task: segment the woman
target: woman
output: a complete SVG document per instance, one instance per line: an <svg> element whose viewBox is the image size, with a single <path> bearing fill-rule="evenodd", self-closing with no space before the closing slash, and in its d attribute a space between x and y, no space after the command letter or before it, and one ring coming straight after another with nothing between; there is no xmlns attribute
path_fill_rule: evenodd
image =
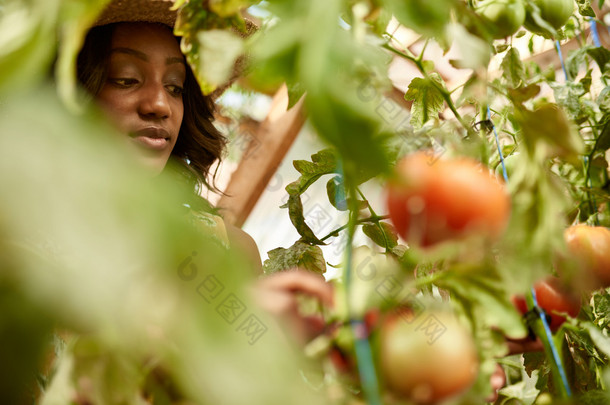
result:
<svg viewBox="0 0 610 405"><path fill-rule="evenodd" d="M181 52L178 38L174 37L172 29L177 14L170 10L171 0L112 1L88 35L78 58L77 68L79 81L109 118L126 137L138 160L156 174L161 173L171 160L188 170L181 170L194 186L195 200L203 200L198 195L199 187L208 185L207 179L212 163L221 158L227 141L213 125L214 102L212 97L203 95L190 68ZM323 326L320 319L299 317L295 292L313 295L328 304L333 300L331 290L322 277L301 271L293 271L262 279L257 290L261 306L289 325L289 329L299 341L307 341L319 332ZM258 249L253 239L242 230L224 222L220 217L195 210L199 218L213 224L211 231L227 241L230 247L246 253L256 274L260 274L262 267Z"/></svg>
<svg viewBox="0 0 610 405"><path fill-rule="evenodd" d="M126 18L138 18L133 15L115 19L112 23L95 27L90 30L78 59L77 71L80 82L120 131L126 134L138 160L155 174L162 172L170 159L187 169L182 171L195 188L196 193L205 184L212 164L223 155L227 139L212 125L214 105L212 99L202 94L192 72L180 50L179 42L173 35L171 27L165 25L166 17L160 13L158 18L151 14L148 21L120 21ZM252 238L242 230L216 219L217 233L227 236L229 245L242 249L248 256L256 273L261 273L261 262L257 247ZM172 4L163 0L152 3ZM165 14L175 15L168 9Z"/></svg>

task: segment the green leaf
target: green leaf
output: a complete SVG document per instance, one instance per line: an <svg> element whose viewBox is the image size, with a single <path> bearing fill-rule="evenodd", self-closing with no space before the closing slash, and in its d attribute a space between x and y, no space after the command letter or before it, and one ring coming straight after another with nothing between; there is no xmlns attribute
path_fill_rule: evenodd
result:
<svg viewBox="0 0 610 405"><path fill-rule="evenodd" d="M80 47L83 36L70 37L69 34L76 33L73 29L82 23L83 9L92 9L101 5L87 5L83 2L71 4L57 0L38 0L26 2L18 1L4 2L0 11L0 93L4 99L7 94L12 95L41 83L47 76L52 66L54 58L58 56L56 72L58 92L63 96L69 93L62 101L68 101L75 94L71 91L76 90L76 80L73 68L74 58ZM68 34L59 44L61 53L57 56L58 34ZM67 11L63 21L59 21L61 7Z"/></svg>
<svg viewBox="0 0 610 405"><path fill-rule="evenodd" d="M513 401L506 401L500 403L515 405L529 405L533 404L540 391L534 387L536 378L533 378L527 378L518 382L518 383L506 386L502 388L498 391L502 398L513 399Z"/></svg>
<svg viewBox="0 0 610 405"><path fill-rule="evenodd" d="M501 67L503 72L503 76L507 82L509 86L515 89L519 87L526 82L525 68L521 60L519 52L515 47L511 47L503 59L501 63Z"/></svg>
<svg viewBox="0 0 610 405"><path fill-rule="evenodd" d="M610 295L607 290L602 290L604 291L594 293L592 297L592 310L594 318L594 324L602 328L606 328L610 323Z"/></svg>
<svg viewBox="0 0 610 405"><path fill-rule="evenodd" d="M480 271L462 271L455 269L437 282L437 286L451 291L453 297L476 307L475 314L480 317L480 321L489 327L496 327L509 337L520 338L526 336L526 329L521 317L505 293L502 280L494 275L487 269L480 269Z"/></svg>
<svg viewBox="0 0 610 405"><path fill-rule="evenodd" d="M416 128L420 128L428 121L438 117L438 113L442 110L444 103L443 93L441 91L445 91L445 86L441 77L436 73L431 73L428 78L414 78L409 85L404 99L413 101L411 112L411 124Z"/></svg>
<svg viewBox="0 0 610 405"><path fill-rule="evenodd" d="M298 268L302 268L315 273L322 274L326 273L326 265L321 247L298 241L289 248L277 248L268 252L268 259L264 261L263 268L265 274L271 274L282 271Z"/></svg>
<svg viewBox="0 0 610 405"><path fill-rule="evenodd" d="M535 97L540 91L540 86L536 84L531 84L526 86L513 89L508 88L508 93L510 98L512 99L515 104L520 104Z"/></svg>
<svg viewBox="0 0 610 405"><path fill-rule="evenodd" d="M584 148L583 140L578 132L573 128L572 124L561 108L555 104L548 103L540 105L536 110L531 111L521 107L515 109L515 118L521 127L521 129L525 143L533 154L535 149L540 146L540 142L546 143L550 148L549 153L553 156L563 156L566 158L577 158L582 152Z"/></svg>
<svg viewBox="0 0 610 405"><path fill-rule="evenodd" d="M608 70L608 63L610 60L610 51L604 47L599 47L595 48L588 48L587 51L588 55L592 57L598 65L602 74Z"/></svg>
<svg viewBox="0 0 610 405"><path fill-rule="evenodd" d="M581 66L585 63L587 55L592 48L592 45L586 45L580 48L579 48L574 51L570 52L568 56L565 60L565 65L568 76L570 81L575 80L580 71Z"/></svg>
<svg viewBox="0 0 610 405"><path fill-rule="evenodd" d="M301 175L299 179L287 185L285 190L291 195L300 195L308 189L311 184L318 180L322 175L334 173L337 169L337 158L335 152L331 149L324 149L311 156L312 160L311 162L304 160L297 160L293 161L293 165L295 168Z"/></svg>
<svg viewBox="0 0 610 405"><path fill-rule="evenodd" d="M208 4L210 9L215 13L222 17L226 17L237 14L241 9L245 8L250 5L250 1L244 0L209 0Z"/></svg>
<svg viewBox="0 0 610 405"><path fill-rule="evenodd" d="M301 99L305 93L305 91L303 87L300 83L296 82L288 81L287 84L288 98L289 100L287 109L291 109Z"/></svg>
<svg viewBox="0 0 610 405"><path fill-rule="evenodd" d="M606 113L610 113L610 86L605 86L607 87L603 88L598 97L596 101L601 111L605 112Z"/></svg>
<svg viewBox="0 0 610 405"><path fill-rule="evenodd" d="M489 44L477 36L472 34L461 24L456 23L448 25L447 30L447 37L452 39L452 45L459 54L461 58L450 61L455 67L460 68L477 70L486 67L489 63L491 56L491 49Z"/></svg>
<svg viewBox="0 0 610 405"><path fill-rule="evenodd" d="M589 69L588 70L584 76L579 80L579 83L581 83L585 92L589 92L593 81L592 76L593 69Z"/></svg>
<svg viewBox="0 0 610 405"><path fill-rule="evenodd" d="M303 208L300 195L290 195L287 203L291 222L301 237L303 241L309 243L317 245L324 245L324 242L318 239L310 227L306 224L303 212Z"/></svg>
<svg viewBox="0 0 610 405"><path fill-rule="evenodd" d="M392 249L397 246L398 242L398 235L392 225L388 223L384 222L379 222L379 224L366 224L362 226L363 233L370 238L378 245L387 249Z"/></svg>
<svg viewBox="0 0 610 405"><path fill-rule="evenodd" d="M346 192L340 176L336 176L328 181L326 186L328 198L330 202L337 210L342 211L348 211L348 205L346 197Z"/></svg>
<svg viewBox="0 0 610 405"><path fill-rule="evenodd" d="M586 327L587 330L591 339L597 348L606 356L610 358L610 338L602 333L600 329L591 324L587 324Z"/></svg>
<svg viewBox="0 0 610 405"><path fill-rule="evenodd" d="M596 18L595 12L594 11L592 7L591 8L590 0L576 0L578 7L580 15L584 17L589 17Z"/></svg>
<svg viewBox="0 0 610 405"><path fill-rule="evenodd" d="M606 122L602 129L598 138L595 145L596 146L596 150L603 151L610 149L610 118L607 118Z"/></svg>
<svg viewBox="0 0 610 405"><path fill-rule="evenodd" d="M610 401L610 397L607 391L599 389L601 390L595 390L587 391L577 396L578 404L581 405L607 405Z"/></svg>
<svg viewBox="0 0 610 405"><path fill-rule="evenodd" d="M198 33L196 37L199 44L197 58L194 59L197 78L204 94L209 94L228 81L233 73L236 60L243 52L243 39L239 36L229 29L213 29L211 30L203 30Z"/></svg>
<svg viewBox="0 0 610 405"><path fill-rule="evenodd" d="M527 374L531 377L533 372L537 370L543 370L543 372L551 372L546 363L546 357L543 351L537 352L529 352L523 354L524 364L524 368Z"/></svg>
<svg viewBox="0 0 610 405"><path fill-rule="evenodd" d="M449 23L451 10L456 7L456 2L449 0L438 0L433 2L425 0L412 0L408 1L400 0L386 0L386 6L401 24L418 32L427 36L435 36L442 35L445 27Z"/></svg>
<svg viewBox="0 0 610 405"><path fill-rule="evenodd" d="M558 104L563 107L567 111L570 118L575 119L583 114L582 107L579 98L585 94L585 89L582 83L578 82L567 81L564 83L550 83L550 87L553 89L555 98Z"/></svg>
<svg viewBox="0 0 610 405"><path fill-rule="evenodd" d="M60 97L72 111L82 112L82 104L78 97L79 85L76 76L76 67L77 57L89 28L97 18L108 2L108 0L102 0L86 1L82 0L80 1L62 2L62 8L61 13L65 16L70 16L61 24L61 38L59 52L59 57L57 61L55 71L58 84L57 86ZM41 22L41 27L44 27L44 22ZM38 42L42 44L45 39Z"/></svg>
<svg viewBox="0 0 610 405"><path fill-rule="evenodd" d="M400 269L396 260L390 255L376 252L367 246L358 246L353 249L352 256L349 289L346 290L345 280L338 288L336 302L349 303L349 311L345 308L337 308L347 317L363 317L369 309L381 309L401 300L406 300L402 289L395 290L387 287L399 283ZM407 300L417 302L416 298L408 296ZM342 266L344 275L346 262Z"/></svg>

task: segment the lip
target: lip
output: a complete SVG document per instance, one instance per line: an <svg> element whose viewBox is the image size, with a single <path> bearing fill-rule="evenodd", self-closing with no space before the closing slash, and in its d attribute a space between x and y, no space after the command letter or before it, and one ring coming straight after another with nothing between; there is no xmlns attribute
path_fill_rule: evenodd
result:
<svg viewBox="0 0 610 405"><path fill-rule="evenodd" d="M160 151L164 150L170 143L170 139L171 137L168 131L160 127L147 127L130 133L130 137L138 144L148 149Z"/></svg>

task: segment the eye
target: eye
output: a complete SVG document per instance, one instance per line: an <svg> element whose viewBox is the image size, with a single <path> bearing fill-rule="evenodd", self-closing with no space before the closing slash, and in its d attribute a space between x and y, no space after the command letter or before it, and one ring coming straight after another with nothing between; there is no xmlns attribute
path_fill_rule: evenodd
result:
<svg viewBox="0 0 610 405"><path fill-rule="evenodd" d="M180 86L176 85L168 85L166 87L172 96L178 97L181 96L184 92L184 88Z"/></svg>
<svg viewBox="0 0 610 405"><path fill-rule="evenodd" d="M110 78L109 77L108 82L118 87L126 88L136 84L138 83L138 80L133 78Z"/></svg>

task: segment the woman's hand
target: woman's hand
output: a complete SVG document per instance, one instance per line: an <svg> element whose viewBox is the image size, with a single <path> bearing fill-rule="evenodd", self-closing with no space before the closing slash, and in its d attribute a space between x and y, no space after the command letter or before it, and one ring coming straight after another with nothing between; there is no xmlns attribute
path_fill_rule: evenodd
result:
<svg viewBox="0 0 610 405"><path fill-rule="evenodd" d="M275 316L293 338L302 345L306 343L324 331L325 323L321 315L313 316L307 316L300 313L298 295L303 295L316 298L323 306L333 306L333 293L332 286L326 282L323 276L304 270L296 269L273 274L262 279L258 283L254 295L260 306L269 313Z"/></svg>
<svg viewBox="0 0 610 405"><path fill-rule="evenodd" d="M539 338L533 338L527 337L522 339L511 339L505 337L509 352L508 355L517 354L536 351L543 351L543 345Z"/></svg>

